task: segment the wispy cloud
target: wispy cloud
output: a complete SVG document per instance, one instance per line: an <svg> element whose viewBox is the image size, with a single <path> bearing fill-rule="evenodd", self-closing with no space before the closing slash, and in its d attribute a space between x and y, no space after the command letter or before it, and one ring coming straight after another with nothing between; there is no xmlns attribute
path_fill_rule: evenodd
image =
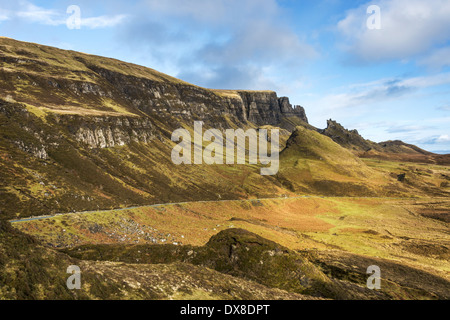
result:
<svg viewBox="0 0 450 320"><path fill-rule="evenodd" d="M425 130L431 129L433 127L422 125L415 124L413 125L395 125L388 127L386 131L389 133L404 133L419 132Z"/></svg>
<svg viewBox="0 0 450 320"><path fill-rule="evenodd" d="M110 16L102 16L87 18L82 18L81 21L81 25L82 27L86 27L91 29L104 28L113 27L122 24L128 17L128 15L122 14L118 14L120 15Z"/></svg>
<svg viewBox="0 0 450 320"><path fill-rule="evenodd" d="M26 1L20 1L18 4L18 9L14 11L0 11L0 20L4 20L17 19L30 23L36 23L51 26L59 26L66 25L68 16L67 13L60 10L43 8L33 4L33 3ZM85 18L81 15L80 26L85 27L90 29L107 28L116 26L124 22L128 16L123 14L117 14L119 15L107 16L105 15L101 16Z"/></svg>
<svg viewBox="0 0 450 320"><path fill-rule="evenodd" d="M443 85L450 84L450 73L443 73L434 75L408 78L404 79L383 79L376 81L367 83L350 85L341 89L342 93L326 95L317 101L317 107L328 109L339 109L355 107L359 107L370 104L398 98L416 92L421 89Z"/></svg>
<svg viewBox="0 0 450 320"><path fill-rule="evenodd" d="M20 2L22 6L21 10L15 13L15 16L22 19L32 23L37 23L54 26L64 25L66 21L58 11L53 9L45 9L28 2Z"/></svg>
<svg viewBox="0 0 450 320"><path fill-rule="evenodd" d="M448 147L450 142L450 136L447 134L442 134L440 135L435 135L422 138L420 138L414 141L414 143L426 145L430 146L434 146L434 148L441 148L441 146L446 147Z"/></svg>

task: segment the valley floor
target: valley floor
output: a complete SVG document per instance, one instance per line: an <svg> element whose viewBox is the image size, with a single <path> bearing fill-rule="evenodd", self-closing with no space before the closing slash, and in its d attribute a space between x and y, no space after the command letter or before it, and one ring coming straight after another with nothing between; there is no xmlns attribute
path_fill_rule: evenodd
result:
<svg viewBox="0 0 450 320"><path fill-rule="evenodd" d="M324 272L346 281L355 281L363 287L367 278L364 274L370 265L377 265L381 267L383 283L388 286L391 297L393 291L407 289L407 294L398 292L398 298L412 298L423 297L420 292L427 292L426 297L431 298L436 295L442 298L450 294L450 233L448 228L450 203L449 198L416 198L412 199L297 196L288 198L225 201L206 201L147 206L107 211L72 213L13 222L14 227L37 238L42 243L51 248L66 250L88 245L159 245L169 245L182 248L186 246L204 246L214 236L223 231L237 228L247 230L266 239L273 241L293 251L308 255ZM391 289L393 284L404 289Z"/></svg>

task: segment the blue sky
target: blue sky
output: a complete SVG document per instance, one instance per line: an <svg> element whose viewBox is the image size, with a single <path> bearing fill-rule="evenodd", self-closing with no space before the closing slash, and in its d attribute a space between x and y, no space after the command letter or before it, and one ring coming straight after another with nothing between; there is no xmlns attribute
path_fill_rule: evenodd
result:
<svg viewBox="0 0 450 320"><path fill-rule="evenodd" d="M281 96L289 96L292 103L304 106L311 123L322 129L331 117L350 129L357 129L363 136L376 142L399 139L432 151L450 153L450 0L386 0L364 1L332 0L313 1L275 0L144 0L121 1L117 0L98 1L76 0L40 1L36 0L11 1L0 0L0 35L16 39L120 59L149 67L207 88L274 90ZM70 5L78 5L81 15L81 29L69 29L66 23L71 14L66 11ZM380 7L381 29L369 29L366 21L372 17L366 12L370 4Z"/></svg>

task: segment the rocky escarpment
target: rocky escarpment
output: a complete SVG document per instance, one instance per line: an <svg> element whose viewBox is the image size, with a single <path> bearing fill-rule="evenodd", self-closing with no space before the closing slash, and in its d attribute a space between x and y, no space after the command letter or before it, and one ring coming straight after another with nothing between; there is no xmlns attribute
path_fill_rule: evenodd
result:
<svg viewBox="0 0 450 320"><path fill-rule="evenodd" d="M331 119L327 121L327 128L323 130L317 130L321 133L331 138L335 142L339 144L344 147L352 150L366 152L364 151L374 150L381 151L381 147L376 143L365 139L361 136L357 130L348 130L340 124L335 121Z"/></svg>
<svg viewBox="0 0 450 320"><path fill-rule="evenodd" d="M77 148L102 149L128 145L134 142L147 144L157 138L162 141L170 139L171 133L182 126L192 126L194 121L203 121L206 126L224 130L234 126L243 128L268 125L277 126L290 131L308 120L302 107L293 107L286 97L279 98L274 91L229 91L205 89L168 76L151 69L115 60L4 38L0 38L0 93L0 117L5 124L3 129L5 142L14 144L16 148L36 159L47 160L52 158L51 152L67 142Z"/></svg>
<svg viewBox="0 0 450 320"><path fill-rule="evenodd" d="M89 148L107 148L127 145L133 142L138 142L147 143L160 136L159 132L156 130L149 117L141 117L121 116L85 117L77 115L65 115L53 114L44 121L28 110L26 106L20 104L7 102L0 99L0 117L5 129L10 128L9 132L5 132L4 138L15 145L21 150L36 158L44 160L48 158L48 149L58 147L64 138L64 133L69 133L68 138L76 141L85 145ZM13 129L15 124L17 129Z"/></svg>
<svg viewBox="0 0 450 320"><path fill-rule="evenodd" d="M77 141L85 144L91 148L107 148L127 145L133 142L138 142L147 143L153 140L156 136L156 131L153 125L149 119L145 117L141 118L131 117L95 117L87 119L79 116L69 116L62 119L67 125L70 132Z"/></svg>
<svg viewBox="0 0 450 320"><path fill-rule="evenodd" d="M416 146L400 141L389 141L377 143L366 139L361 136L357 130L349 130L345 128L340 124L333 120L327 120L327 128L322 130L317 130L318 132L331 138L335 142L346 148L356 152L363 157L384 157L389 154L400 154L416 156L425 156L420 158L421 162L426 162L449 163L444 157L440 157L424 150ZM426 155L432 157L427 160ZM414 159L419 160L417 157Z"/></svg>
<svg viewBox="0 0 450 320"><path fill-rule="evenodd" d="M192 121L201 120L208 126L220 129L226 129L232 126L242 127L272 125L293 132L297 126L304 126L316 130L308 122L304 108L300 106L292 106L287 97L279 97L272 91L218 90L204 89L148 68L108 58L101 57L3 38L0 38L0 86L1 98L30 106L53 114L78 115L86 119L86 123L80 122L80 128L71 128L71 133L78 141L86 144L93 148L104 148L119 145L127 144L133 141L145 142L160 134L169 137L171 132L182 124L193 126ZM330 137L340 145L358 152L373 150L378 152L413 153L425 154L423 150L419 150L407 145L395 142L377 144L361 137L357 131L349 131L336 122L330 120L326 129L318 131ZM44 160L47 156L45 146L30 147L26 141L18 141L16 146ZM122 118L116 121L112 117ZM130 120L138 117L142 120Z"/></svg>
<svg viewBox="0 0 450 320"><path fill-rule="evenodd" d="M151 122L155 120L168 125L169 132L179 126L179 122L190 123L194 120L200 120L213 127L223 129L228 128L231 122L241 127L270 125L279 126L289 130L293 128L287 124L286 119L292 119L297 124L307 121L304 109L300 107L292 107L288 98L279 98L274 91L222 91L202 88L171 77L151 69L112 59L100 57L2 38L0 38L0 60L2 64L0 71L0 87L3 98L9 97L10 101L26 104L58 114L70 114L97 117L92 123L98 123L101 128L85 127L79 132L75 132L76 137L92 146L107 147L133 140L136 134L130 132L130 138L122 137L113 131L120 125L107 124L111 128L103 128L100 124L112 122L109 116L133 116L144 118L148 116ZM138 130L149 127L148 123L131 123L132 126L136 125ZM149 139L141 135L140 141ZM100 120L99 115L105 119Z"/></svg>
<svg viewBox="0 0 450 320"><path fill-rule="evenodd" d="M283 97L278 99L278 101L282 115L286 117L296 117L300 118L304 122L308 123L308 119L306 115L305 109L301 106L297 105L293 107L290 103L289 98L285 97Z"/></svg>
<svg viewBox="0 0 450 320"><path fill-rule="evenodd" d="M285 97L278 98L276 92L261 92L239 91L246 114L248 120L258 125L280 125L283 118L292 117L297 117L307 123L308 121L304 108L297 106L293 107L289 102L289 98Z"/></svg>
<svg viewBox="0 0 450 320"><path fill-rule="evenodd" d="M268 125L283 126L283 119L294 117L301 121L308 122L304 108L297 106L293 107L287 97L278 98L277 93L272 91L238 91L231 95L222 95L213 90L205 89L184 83L171 83L166 81L162 82L128 75L90 65L90 69L94 71L109 83L119 94L123 98L135 108L151 116L157 115L161 117L178 117L184 121L195 120L201 120L208 124L220 127L227 125L221 118L228 115L238 123L244 124L250 122L259 126Z"/></svg>

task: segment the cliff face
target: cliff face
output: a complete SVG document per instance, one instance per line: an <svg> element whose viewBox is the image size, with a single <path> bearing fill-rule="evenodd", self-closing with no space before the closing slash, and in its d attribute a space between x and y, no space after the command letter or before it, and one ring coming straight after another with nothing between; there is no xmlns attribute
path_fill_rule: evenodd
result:
<svg viewBox="0 0 450 320"><path fill-rule="evenodd" d="M221 129L228 128L231 122L240 127L271 125L287 128L284 119L293 118L297 121L307 121L303 108L299 107L293 108L287 98L278 98L276 93L271 91L225 91L205 89L168 76L151 69L107 58L100 57L2 38L0 38L0 60L2 64L0 71L0 81L1 98L36 108L43 113L61 115L61 124L66 120L74 137L92 147L102 148L126 144L130 141L146 141L153 138L156 132L165 134L179 127L181 122L192 125L193 120L202 120L207 125ZM84 117L85 123L78 121L79 129L70 124L75 119L62 117L67 115Z"/></svg>
<svg viewBox="0 0 450 320"><path fill-rule="evenodd" d="M240 91L239 93L242 99L243 106L247 113L247 119L252 122L258 125L270 125L279 126L282 122L283 118L296 117L307 123L308 121L304 109L299 106L294 107L289 103L289 98L285 97L278 98L276 92L258 92Z"/></svg>
<svg viewBox="0 0 450 320"><path fill-rule="evenodd" d="M304 108L298 105L293 107L289 102L289 98L285 97L283 97L278 99L278 102L280 106L281 112L285 117L296 117L300 118L303 122L308 123L308 119Z"/></svg>
<svg viewBox="0 0 450 320"><path fill-rule="evenodd" d="M0 216L8 217L37 215L47 213L90 210L123 206L195 200L234 199L248 193L272 197L278 190L263 177L257 176L258 182L253 185L236 186L236 179L240 179L241 173L225 178L219 167L176 167L170 159L173 144L170 138L173 131L181 127L191 128L196 120L205 121L205 126L219 129L255 127L269 125L291 128L293 123L307 121L306 117L301 118L303 110L291 106L287 98L279 98L274 91L237 91L204 89L150 69L111 59L17 41L0 37L0 186Z"/></svg>
<svg viewBox="0 0 450 320"><path fill-rule="evenodd" d="M151 122L148 118L118 117L97 117L86 120L81 117L74 116L70 116L63 119L67 123L71 123L68 127L70 132L77 141L86 145L90 148L107 148L127 145L133 142L138 142L147 143L153 140L156 135L155 129Z"/></svg>
<svg viewBox="0 0 450 320"><path fill-rule="evenodd" d="M282 118L296 117L303 121L308 122L304 109L300 106L292 107L287 97L279 98L274 91L237 91L230 95L220 95L214 91L182 83L159 82L135 77L91 66L90 69L96 72L112 86L117 89L122 97L135 108L150 116L158 115L164 118L171 117L178 117L184 121L195 120L201 120L208 124L222 127L225 123L218 118L225 115L233 118L236 122L244 125L250 122L258 126L269 125L278 126L282 125Z"/></svg>

